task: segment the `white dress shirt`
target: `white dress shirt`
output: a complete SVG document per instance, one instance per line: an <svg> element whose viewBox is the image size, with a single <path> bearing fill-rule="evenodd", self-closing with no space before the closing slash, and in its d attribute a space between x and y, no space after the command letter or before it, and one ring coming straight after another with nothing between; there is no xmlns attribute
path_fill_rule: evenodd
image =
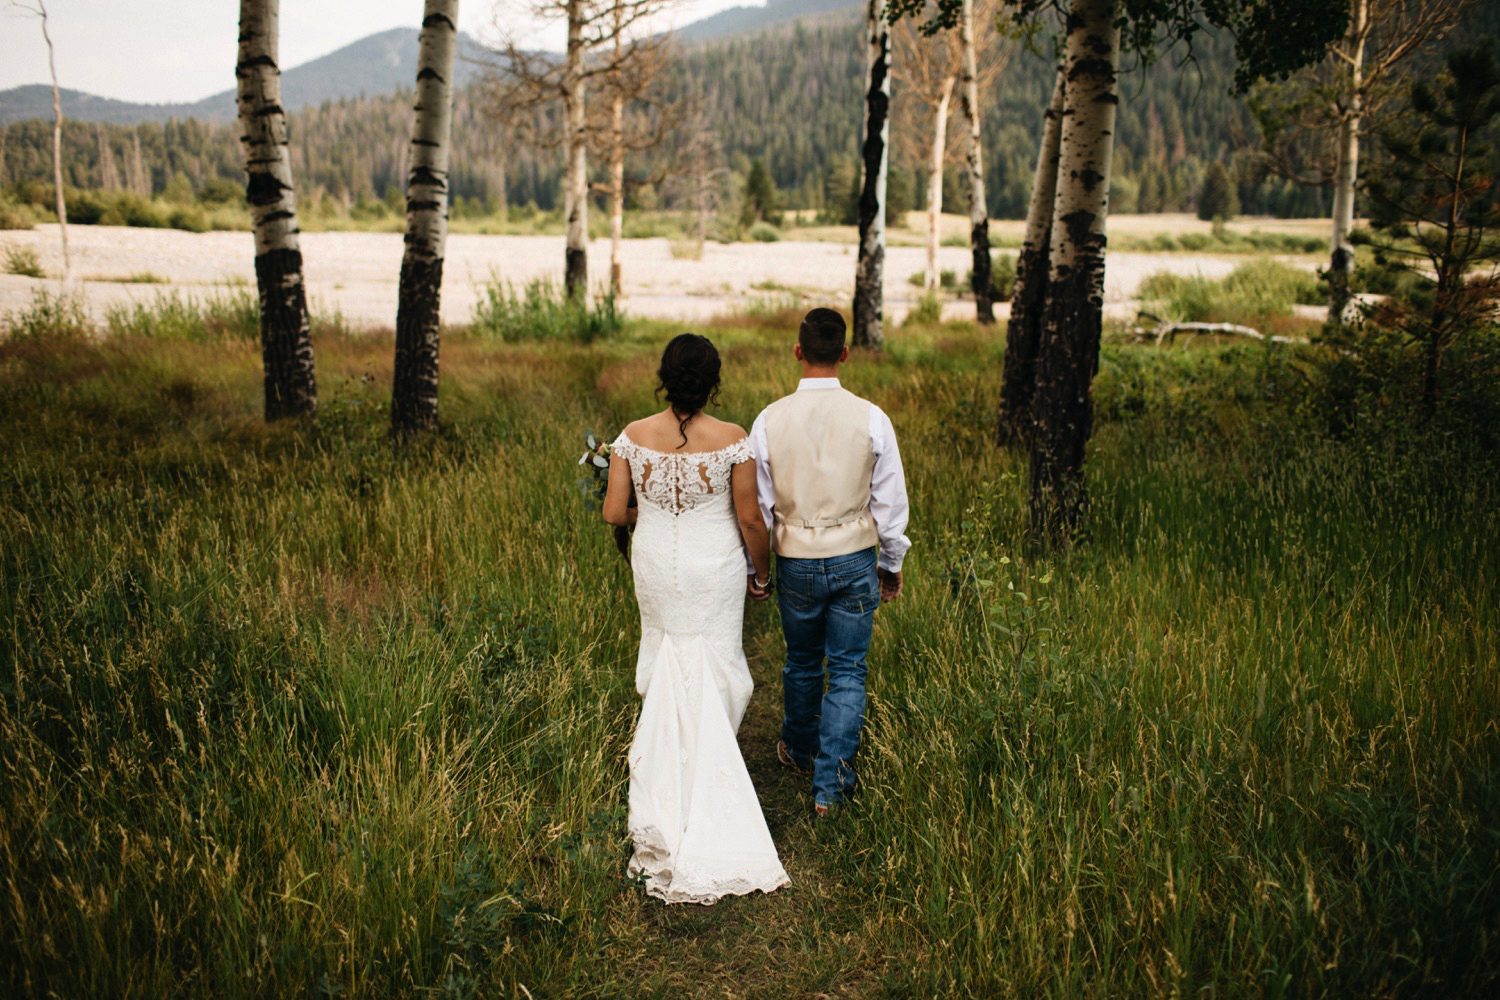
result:
<svg viewBox="0 0 1500 1000"><path fill-rule="evenodd" d="M875 459L871 480L870 512L879 536L878 568L892 572L899 572L911 544L905 533L909 518L909 505L902 463L892 422L878 406L870 402L869 430ZM774 521L775 497L763 411L755 420L749 436L751 449L757 461L757 491L760 510L770 532ZM840 388L839 378L804 378L799 382L798 392Z"/></svg>

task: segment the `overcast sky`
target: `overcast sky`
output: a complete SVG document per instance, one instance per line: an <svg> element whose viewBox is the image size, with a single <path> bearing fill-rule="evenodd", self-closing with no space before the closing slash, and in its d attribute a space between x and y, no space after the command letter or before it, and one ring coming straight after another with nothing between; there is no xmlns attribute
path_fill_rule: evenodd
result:
<svg viewBox="0 0 1500 1000"><path fill-rule="evenodd" d="M237 0L47 0L60 85L101 96L137 102L191 102L233 86L238 10ZM282 3L281 64L285 70L373 33L397 26L420 26L422 0L288 0ZM48 80L45 48L37 21L17 11L11 0L0 0L0 89ZM462 29L481 38L493 37L497 12L540 47L560 48L562 32L525 19L526 0L466 0L460 5ZM732 6L762 6L765 0L684 0L672 21L680 25Z"/></svg>

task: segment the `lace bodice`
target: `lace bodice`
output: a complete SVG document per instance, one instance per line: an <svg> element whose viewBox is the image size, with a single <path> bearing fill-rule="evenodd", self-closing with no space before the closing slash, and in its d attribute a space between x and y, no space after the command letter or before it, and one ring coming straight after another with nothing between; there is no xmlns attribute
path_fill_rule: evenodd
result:
<svg viewBox="0 0 1500 1000"><path fill-rule="evenodd" d="M664 452L640 446L622 432L610 449L629 463L637 499L676 516L698 508L715 498L728 498L730 491L730 479L733 466L753 458L746 438L722 448L707 452Z"/></svg>

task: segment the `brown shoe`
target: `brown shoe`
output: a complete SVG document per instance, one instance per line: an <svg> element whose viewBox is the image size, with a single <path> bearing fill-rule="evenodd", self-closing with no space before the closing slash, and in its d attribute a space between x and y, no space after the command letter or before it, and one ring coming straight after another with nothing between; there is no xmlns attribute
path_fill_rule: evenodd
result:
<svg viewBox="0 0 1500 1000"><path fill-rule="evenodd" d="M802 776L807 776L811 773L796 762L784 740L778 740L776 750L778 762L783 766Z"/></svg>

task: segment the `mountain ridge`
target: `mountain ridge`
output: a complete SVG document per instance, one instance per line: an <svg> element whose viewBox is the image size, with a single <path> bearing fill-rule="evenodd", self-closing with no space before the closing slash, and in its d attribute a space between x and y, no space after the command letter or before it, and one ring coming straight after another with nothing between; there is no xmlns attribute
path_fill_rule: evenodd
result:
<svg viewBox="0 0 1500 1000"><path fill-rule="evenodd" d="M384 96L412 87L415 76L419 30L400 27L377 32L282 72L282 104L292 113L341 99ZM197 101L159 104L124 101L63 87L61 94L65 119L126 125L194 119L215 124L230 121L236 116L236 95L232 87ZM772 0L762 7L737 6L687 24L674 34L689 46L756 34L807 18L816 18L859 6L859 0ZM0 125L52 116L50 85L28 84L0 91ZM485 47L472 36L461 34L456 83L463 88L480 74Z"/></svg>
<svg viewBox="0 0 1500 1000"><path fill-rule="evenodd" d="M769 0L764 6L738 6L729 8L684 26L673 33L677 39L689 44L716 41L738 36L755 34L798 20L822 16L863 6L859 0Z"/></svg>
<svg viewBox="0 0 1500 1000"><path fill-rule="evenodd" d="M415 78L419 30L399 27L369 35L281 73L283 106L294 112L335 100L368 96L384 96L412 86ZM231 87L194 102L156 104L122 101L64 88L61 93L64 117L79 121L130 124L194 119L214 123L230 122L236 115L236 92ZM0 92L0 124L51 117L51 89L45 84L30 84ZM460 87L471 81L479 72L475 61L484 49L472 36L461 35L457 77Z"/></svg>

